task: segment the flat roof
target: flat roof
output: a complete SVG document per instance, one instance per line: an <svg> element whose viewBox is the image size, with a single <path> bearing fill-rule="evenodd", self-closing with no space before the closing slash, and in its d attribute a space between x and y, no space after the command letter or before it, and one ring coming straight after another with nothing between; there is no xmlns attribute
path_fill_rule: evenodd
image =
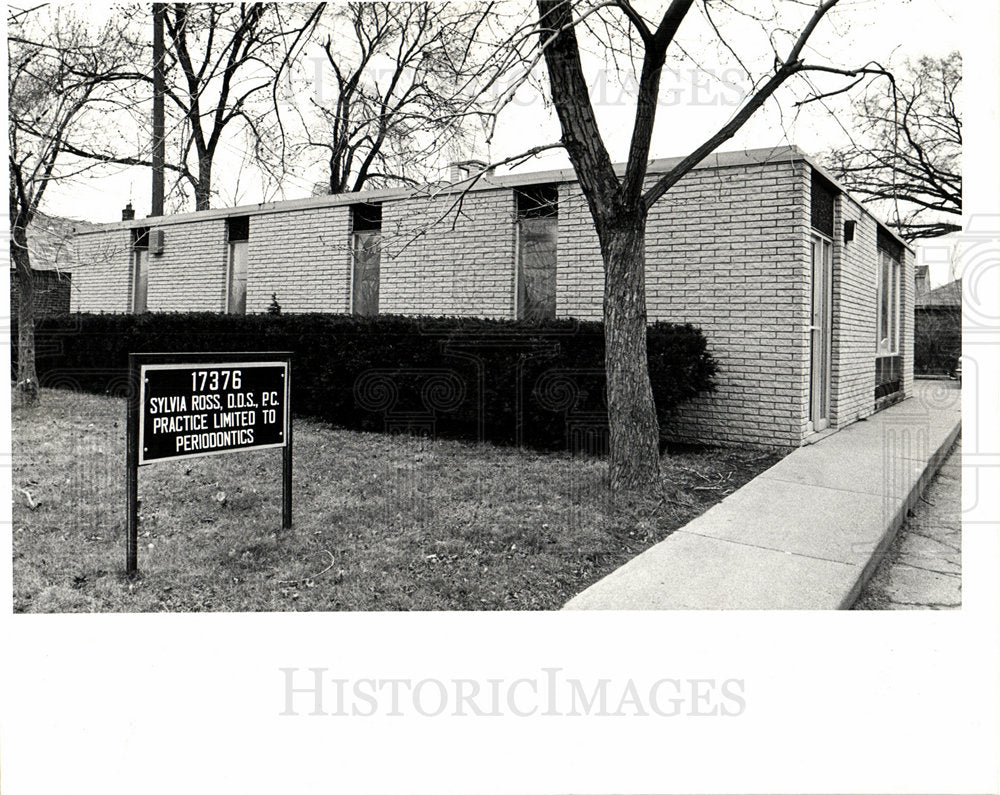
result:
<svg viewBox="0 0 1000 795"><path fill-rule="evenodd" d="M92 224L78 235L139 227L160 227L237 216L251 216L411 198L427 198L467 191L510 189L529 185L576 182L577 178L573 167L546 171L497 175L489 173L456 182L431 183L415 188L388 188L219 208L100 224ZM849 192L810 156L794 145L716 152L705 157L692 170L714 169L782 162L806 162L845 195L850 196ZM682 161L683 157L652 159L648 165L647 174L666 173ZM867 214L912 253L912 247L851 197ZM625 173L625 164L620 163L613 165L619 177Z"/></svg>
<svg viewBox="0 0 1000 795"><path fill-rule="evenodd" d="M927 293L915 299L915 307L960 307L962 303L962 280L959 278L931 290Z"/></svg>

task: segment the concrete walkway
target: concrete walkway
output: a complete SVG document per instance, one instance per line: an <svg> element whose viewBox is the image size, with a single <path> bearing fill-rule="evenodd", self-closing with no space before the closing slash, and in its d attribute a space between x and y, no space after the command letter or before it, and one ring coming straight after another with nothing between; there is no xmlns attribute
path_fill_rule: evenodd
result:
<svg viewBox="0 0 1000 795"><path fill-rule="evenodd" d="M898 610L957 609L961 607L962 564L961 489L961 440L959 440L914 508L872 578L865 587L853 609Z"/></svg>
<svg viewBox="0 0 1000 795"><path fill-rule="evenodd" d="M565 609L850 609L913 505L946 456L960 430L960 387L951 381L917 381L914 397L798 450L682 528L572 599Z"/></svg>

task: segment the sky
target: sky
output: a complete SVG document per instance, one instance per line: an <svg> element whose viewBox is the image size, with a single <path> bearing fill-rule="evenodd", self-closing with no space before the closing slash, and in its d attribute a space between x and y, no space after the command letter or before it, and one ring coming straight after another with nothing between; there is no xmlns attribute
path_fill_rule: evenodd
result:
<svg viewBox="0 0 1000 795"><path fill-rule="evenodd" d="M893 66L923 54L942 55L960 46L957 26L942 0L845 0L817 29L812 38L813 59L846 66L873 60ZM683 155L703 141L732 115L748 85L731 59L726 63L713 48L699 48L700 70L685 59L676 76L668 74L663 81L652 154L655 158ZM835 116L816 103L797 117L787 105L799 88L787 85L778 99L764 107L724 149L752 148L794 143L810 153L846 141L845 130ZM73 185L52 190L48 203L49 212L96 221L117 220L124 202L131 198L140 216L148 212L150 177L146 169L120 169L75 180ZM502 115L489 147L484 139L475 155L498 160L524 150L526 138L533 144L559 139L558 125L553 112L542 97L524 89ZM632 108L627 88L624 92L604 60L591 54L584 63L591 85L605 84L605 92L592 92L604 139L614 160L623 160L627 154ZM219 186L229 199L248 204L276 197L265 196L251 176L245 172L238 191L234 190L234 175L242 153L233 146L223 150L216 172ZM755 24L731 25L733 49L745 57L761 46ZM290 178L284 187L286 199L305 197L322 172ZM552 151L517 170L539 170L570 165L565 153ZM106 17L106 6L99 4L81 4L76 7L96 20ZM701 42L692 19L685 21L680 33L690 41ZM831 110L845 110L847 101L831 102ZM728 86L714 78L713 74L727 77Z"/></svg>
<svg viewBox="0 0 1000 795"><path fill-rule="evenodd" d="M960 47L959 25L944 0L844 0L814 31L806 60L846 67L876 61L892 69L922 55L940 56ZM651 157L682 156L706 139L738 109L749 83L731 56L711 41L699 18L688 16L676 40L698 61L697 65L678 53L663 79ZM798 78L787 84L720 151L794 144L813 155L850 140L848 95L823 103L811 103L796 114L792 104L807 88ZM120 220L122 207L131 200L139 217L149 214L150 175L148 169L116 167L91 171L70 183L51 186L44 209L53 214L99 222ZM494 161L517 154L532 145L558 140L560 128L550 104L542 95L525 87L502 113L491 141L483 137L467 155ZM584 63L604 141L614 161L623 161L627 156L633 109L631 94L598 48L585 50ZM265 191L251 167L239 166L245 154L237 143L226 143L213 169L219 193L215 207L305 197L324 175L320 169L290 175L278 190ZM768 72L769 62L767 43L758 24L733 18L726 25L731 45L757 75ZM542 154L516 169L523 172L569 167L568 157L561 150ZM97 22L107 17L106 5L80 4L75 7ZM809 9L789 6L800 15L784 20L796 29ZM787 52L787 39L779 49Z"/></svg>
<svg viewBox="0 0 1000 795"><path fill-rule="evenodd" d="M922 55L943 55L961 47L957 23L939 0L846 0L822 22L811 38L807 61L843 66L857 66L876 60L891 69ZM677 76L666 76L661 86L661 103L654 131L652 153L654 157L685 156L728 120L749 86L732 60L724 61L721 54L708 48L699 56L701 70L686 61ZM794 143L807 152L815 153L849 140L841 121L849 104L848 97L806 107L797 117L791 106L793 98L803 95L801 81L784 85L772 102L767 103L723 149L754 148ZM604 139L615 161L627 158L632 106L595 103ZM516 124L508 124L500 131L495 149L505 152L516 147L529 123L540 138L558 136L554 115L544 112L541 102L532 103ZM769 59L753 23L727 27L734 32L733 49L745 59L756 51L765 56L756 62L766 71ZM584 64L592 80L605 63L592 57ZM554 152L539 159L568 166L568 159L563 152ZM736 86L724 85L711 74L727 76ZM686 20L679 33L685 34ZM618 96L612 89L607 95ZM844 84L838 76L836 85Z"/></svg>

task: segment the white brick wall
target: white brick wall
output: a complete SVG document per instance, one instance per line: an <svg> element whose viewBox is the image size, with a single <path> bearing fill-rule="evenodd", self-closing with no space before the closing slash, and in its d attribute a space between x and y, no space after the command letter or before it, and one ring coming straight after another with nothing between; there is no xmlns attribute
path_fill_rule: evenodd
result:
<svg viewBox="0 0 1000 795"><path fill-rule="evenodd" d="M912 251L904 248L904 254L901 277L903 286L901 311L902 325L900 344L900 351L903 358L903 392L906 397L912 397L914 393L913 383L914 377L914 337L915 275L915 257Z"/></svg>
<svg viewBox="0 0 1000 795"><path fill-rule="evenodd" d="M647 307L649 319L693 324L701 328L720 367L717 391L684 404L683 416L671 424L671 435L678 440L794 445L801 443L808 392L808 288L808 212L809 170L805 164L785 162L691 171L650 210L646 233ZM584 197L576 184L565 184L560 191L557 311L560 315L600 320L603 291L603 269L598 240Z"/></svg>
<svg viewBox="0 0 1000 795"><path fill-rule="evenodd" d="M602 320L604 274L599 242L593 220L582 192L577 183L565 183L559 186L556 291L556 314L560 317L570 317L586 320Z"/></svg>
<svg viewBox="0 0 1000 795"><path fill-rule="evenodd" d="M131 232L126 228L116 228L110 230L78 235L73 248L76 260L70 269L72 273L71 292L71 312L130 312L131 280L130 256Z"/></svg>
<svg viewBox="0 0 1000 795"><path fill-rule="evenodd" d="M275 294L283 312L318 312L341 313L350 311L351 256L350 251L350 213L348 205L254 216L250 220L247 289L247 313L266 312Z"/></svg>
<svg viewBox="0 0 1000 795"><path fill-rule="evenodd" d="M835 203L835 231L839 238L834 243L834 275L836 288L834 296L832 422L839 428L870 415L876 410L874 398L878 268L877 223L857 203L842 194ZM910 396L913 392L913 345L914 255L904 247L903 252L900 351L903 367L903 395ZM843 221L856 220L855 239L848 244L842 240Z"/></svg>
<svg viewBox="0 0 1000 795"><path fill-rule="evenodd" d="M457 197L451 194L383 204L382 228L383 244L381 260L380 313L415 314L509 318L513 316L515 259L514 196L511 188L470 192L463 198L461 208L452 209Z"/></svg>
<svg viewBox="0 0 1000 795"><path fill-rule="evenodd" d="M652 208L646 228L648 318L700 326L719 365L717 392L691 400L669 430L674 439L691 441L799 445L807 433L809 386L810 261L810 165L802 159L785 157L763 163L743 162L691 171ZM455 209L456 195L386 197L382 207L380 313L511 318L514 314L516 243L514 188L508 185L469 192ZM348 312L351 306L350 206L344 201L325 199L251 209L247 312L266 312L274 292L284 312ZM874 411L876 224L855 202L841 195L835 206L831 423L839 428ZM150 257L148 305L152 311L224 310L227 253L225 212L165 221L165 254ZM557 173L544 178L559 183L557 315L600 320L603 294L603 265L593 223L578 184ZM73 272L73 311L129 311L129 228L116 226L79 237L80 264ZM912 391L913 256L905 253L902 346L905 392ZM843 244L843 220L857 220L854 242Z"/></svg>
<svg viewBox="0 0 1000 795"><path fill-rule="evenodd" d="M692 440L792 445L800 444L807 416L809 335L808 244L808 168L803 164L780 161L769 164L693 171L651 210L647 232L649 319L691 323L701 328L719 365L717 391L686 406L675 435Z"/></svg>
<svg viewBox="0 0 1000 795"><path fill-rule="evenodd" d="M831 409L832 424L840 427L868 416L874 412L877 266L878 260L876 245L877 226L874 220L865 214L857 203L841 195L835 203L835 231L842 232L833 248L834 282L837 287L834 292ZM842 237L843 223L848 220L856 221L854 240L845 244Z"/></svg>
<svg viewBox="0 0 1000 795"><path fill-rule="evenodd" d="M162 255L155 255L150 250L147 295L147 309L153 312L222 311L225 305L226 277L228 246L226 242L226 223L219 219L165 226L163 230L164 246ZM151 231L158 228L151 225Z"/></svg>

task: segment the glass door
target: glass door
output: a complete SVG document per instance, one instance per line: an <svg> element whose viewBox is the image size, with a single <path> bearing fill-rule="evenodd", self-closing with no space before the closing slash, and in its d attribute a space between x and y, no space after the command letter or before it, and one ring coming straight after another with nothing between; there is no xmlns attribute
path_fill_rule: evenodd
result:
<svg viewBox="0 0 1000 795"><path fill-rule="evenodd" d="M229 314L246 314L246 298L248 263L248 240L230 242L230 265L227 304L227 310Z"/></svg>
<svg viewBox="0 0 1000 795"><path fill-rule="evenodd" d="M352 310L354 314L365 316L377 316L379 312L380 268L380 230L362 230L353 232L353 267Z"/></svg>
<svg viewBox="0 0 1000 795"><path fill-rule="evenodd" d="M556 279L557 257L558 218L554 217L521 218L518 228L517 319L538 320L555 318L556 310Z"/></svg>
<svg viewBox="0 0 1000 795"><path fill-rule="evenodd" d="M813 431L819 431L829 427L831 366L832 270L831 241L818 235L813 235L812 242L811 269L811 318L810 329L811 361L809 422Z"/></svg>
<svg viewBox="0 0 1000 795"><path fill-rule="evenodd" d="M147 311L148 273L148 248L134 248L134 277L133 312L142 313Z"/></svg>

